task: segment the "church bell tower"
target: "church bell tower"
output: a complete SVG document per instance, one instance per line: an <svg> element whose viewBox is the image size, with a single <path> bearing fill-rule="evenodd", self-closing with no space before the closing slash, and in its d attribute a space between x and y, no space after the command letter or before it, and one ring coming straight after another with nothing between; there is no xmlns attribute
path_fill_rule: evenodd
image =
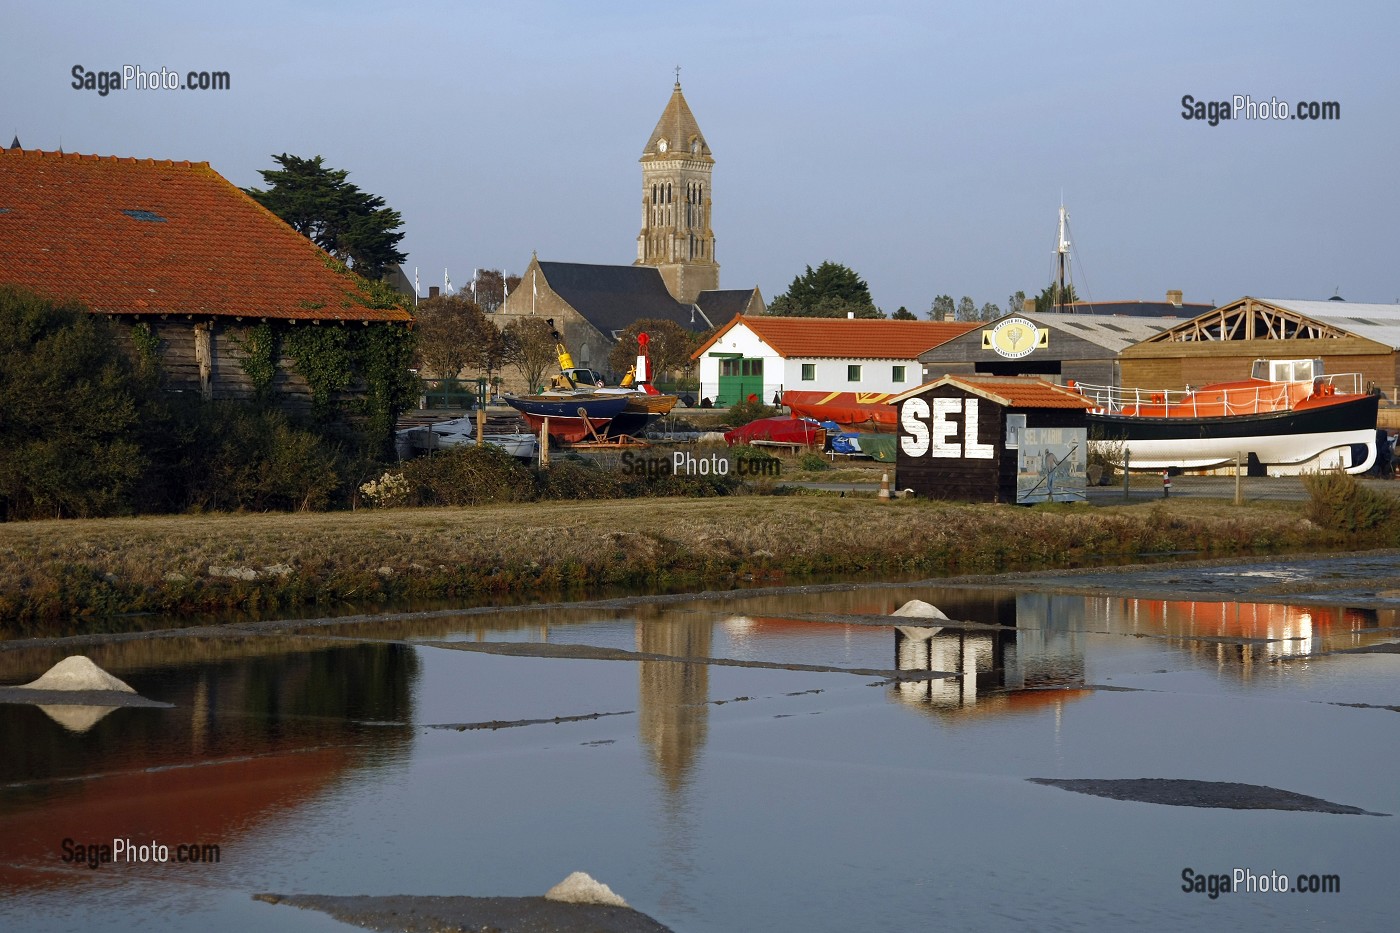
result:
<svg viewBox="0 0 1400 933"><path fill-rule="evenodd" d="M678 74L671 97L641 156L643 182L642 227L638 239L637 265L657 266L669 291L679 302L694 303L700 292L719 288L719 267L715 255L715 239L711 224L711 180L714 158L683 95Z"/></svg>

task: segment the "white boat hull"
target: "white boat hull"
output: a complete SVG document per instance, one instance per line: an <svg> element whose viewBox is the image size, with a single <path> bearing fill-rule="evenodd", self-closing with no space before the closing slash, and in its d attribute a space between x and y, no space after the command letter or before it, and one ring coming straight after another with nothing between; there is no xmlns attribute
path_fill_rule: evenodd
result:
<svg viewBox="0 0 1400 933"><path fill-rule="evenodd" d="M1171 468L1202 470L1234 466L1237 456L1248 457L1252 452L1271 475L1292 475L1340 468L1349 473L1364 473L1374 465L1376 457L1376 433L1373 428L1305 435L1254 436L1245 438L1135 439L1124 443L1130 470L1160 470ZM1364 456L1356 456L1357 448L1364 448Z"/></svg>

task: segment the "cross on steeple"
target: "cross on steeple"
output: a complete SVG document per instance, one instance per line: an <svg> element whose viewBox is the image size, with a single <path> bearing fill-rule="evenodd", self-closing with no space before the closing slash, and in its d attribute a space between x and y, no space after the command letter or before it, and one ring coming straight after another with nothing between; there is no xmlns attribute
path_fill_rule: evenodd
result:
<svg viewBox="0 0 1400 933"><path fill-rule="evenodd" d="M675 86L678 87L680 86L679 78L681 70L681 66L677 65L674 70L676 78L675 82Z"/></svg>

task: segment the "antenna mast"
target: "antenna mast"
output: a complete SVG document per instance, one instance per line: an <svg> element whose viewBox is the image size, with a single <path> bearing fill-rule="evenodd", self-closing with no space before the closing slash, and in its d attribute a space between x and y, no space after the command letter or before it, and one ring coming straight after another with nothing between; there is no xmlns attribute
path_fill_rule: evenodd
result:
<svg viewBox="0 0 1400 933"><path fill-rule="evenodd" d="M1059 222L1057 242L1058 293L1056 297L1056 305L1059 311L1063 313L1066 309L1067 300L1066 284L1070 271L1070 243L1067 237L1067 227L1068 215L1062 200L1059 210Z"/></svg>

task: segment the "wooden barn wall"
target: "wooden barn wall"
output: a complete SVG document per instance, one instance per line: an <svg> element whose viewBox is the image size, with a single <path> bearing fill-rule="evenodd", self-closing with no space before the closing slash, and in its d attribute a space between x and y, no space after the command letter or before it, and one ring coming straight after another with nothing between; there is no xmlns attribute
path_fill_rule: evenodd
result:
<svg viewBox="0 0 1400 933"><path fill-rule="evenodd" d="M936 458L925 455L915 458L905 454L902 443L897 446L896 484L899 489L914 488L918 495L934 498L967 501L1015 501L1015 454L1005 457L1005 411L1003 407L953 386L941 386L922 394L922 398L948 397L966 400L974 397L978 402L978 421L977 442L993 447L992 459ZM960 426L954 437L963 442L963 416L955 415L949 419Z"/></svg>
<svg viewBox="0 0 1400 933"><path fill-rule="evenodd" d="M241 349L251 329L257 325L215 321L210 327L209 345L212 352L211 363L210 398L215 401L245 401L254 398L254 385L243 369L244 353ZM201 384L196 325L204 322L166 320L144 320L160 340L161 365L166 389L200 394ZM311 409L311 392L304 378L296 371L294 362L283 354L279 356L273 387L280 407L289 412L305 412ZM113 322L117 339L131 355L136 355L130 328L139 320L115 318ZM362 395L363 389L352 384L352 388L336 395L335 402L350 401ZM309 325L285 325L281 327Z"/></svg>
<svg viewBox="0 0 1400 933"><path fill-rule="evenodd" d="M1124 351L1120 358L1122 386L1171 390L1223 381L1248 378L1254 359L1282 359L1323 358L1325 370L1333 374L1360 372L1363 384L1372 382L1393 400L1396 385L1400 385L1400 355L1372 341L1359 338L1341 338L1321 340L1288 340L1210 341L1139 344Z"/></svg>

